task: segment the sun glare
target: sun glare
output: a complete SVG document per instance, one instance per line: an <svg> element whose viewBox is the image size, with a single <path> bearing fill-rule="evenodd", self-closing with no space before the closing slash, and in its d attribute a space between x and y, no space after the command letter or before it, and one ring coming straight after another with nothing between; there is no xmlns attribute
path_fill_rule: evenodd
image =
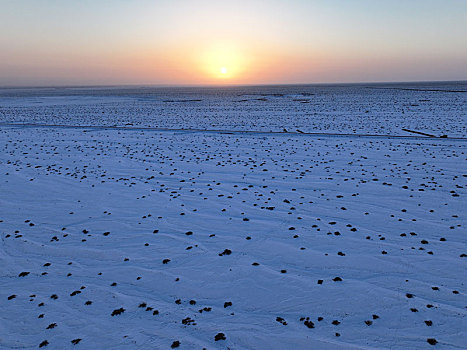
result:
<svg viewBox="0 0 467 350"><path fill-rule="evenodd" d="M214 45L210 48L204 51L202 55L199 58L200 67L206 77L214 81L217 80L225 80L225 83L235 81L242 78L247 68L247 61L246 59L247 55L240 49L231 45L220 44L222 45Z"/></svg>

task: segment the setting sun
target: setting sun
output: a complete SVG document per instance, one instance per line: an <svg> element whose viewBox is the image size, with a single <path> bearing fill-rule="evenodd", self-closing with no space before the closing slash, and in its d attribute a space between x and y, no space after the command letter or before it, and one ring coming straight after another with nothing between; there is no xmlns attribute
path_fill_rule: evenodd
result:
<svg viewBox="0 0 467 350"><path fill-rule="evenodd" d="M245 74L252 69L251 65L250 52L248 52L242 47L233 43L228 44L222 43L224 44L212 44L198 56L195 63L199 68L199 74L204 77L209 81L216 83L222 80L231 83L245 78Z"/></svg>

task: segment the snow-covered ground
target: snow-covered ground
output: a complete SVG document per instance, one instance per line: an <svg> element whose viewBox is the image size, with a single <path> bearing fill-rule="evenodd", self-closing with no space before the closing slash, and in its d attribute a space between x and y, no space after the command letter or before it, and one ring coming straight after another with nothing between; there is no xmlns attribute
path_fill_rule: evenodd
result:
<svg viewBox="0 0 467 350"><path fill-rule="evenodd" d="M438 136L442 135L467 137L467 82L450 83L389 84L328 86L322 85L246 87L204 88L88 88L0 89L0 122L81 125L134 126L145 127L172 128L275 131L281 131L285 128L290 131L342 133L363 133L393 135L408 135L401 128L421 130Z"/></svg>
<svg viewBox="0 0 467 350"><path fill-rule="evenodd" d="M466 137L465 93L379 89L366 89L368 104L366 108L362 91L319 88L327 94L319 104L295 102L279 103L292 93L288 87L283 96L268 96L265 101L248 102L240 110L226 97L197 93L204 102L159 102L157 109L148 100L159 97L94 91L92 96L63 90L50 96L39 90L2 90L0 101L0 273L0 348L93 349L228 349L459 349L467 346L466 233L467 141L462 139L325 136L255 133L238 133L20 126L6 125L13 123L154 126L183 128L269 131L295 128L311 131L401 134L400 128ZM405 104L427 99L414 108ZM304 117L302 108L309 108L309 115ZM174 93L163 98L175 101Z"/></svg>

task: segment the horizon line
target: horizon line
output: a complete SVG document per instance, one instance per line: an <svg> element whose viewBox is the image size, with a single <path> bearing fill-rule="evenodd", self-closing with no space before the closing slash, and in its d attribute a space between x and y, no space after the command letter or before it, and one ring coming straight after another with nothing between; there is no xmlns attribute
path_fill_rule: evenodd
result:
<svg viewBox="0 0 467 350"><path fill-rule="evenodd" d="M249 84L136 84L83 84L43 85L8 85L0 86L0 89L34 89L85 88L130 88L134 87L159 88L221 88L256 87L290 86L309 86L318 85L325 86L348 85L361 85L368 84L372 85L385 84L406 84L429 83L467 83L467 79L461 79L459 80L425 80L403 81L369 81L347 82L331 82L303 83L279 83Z"/></svg>

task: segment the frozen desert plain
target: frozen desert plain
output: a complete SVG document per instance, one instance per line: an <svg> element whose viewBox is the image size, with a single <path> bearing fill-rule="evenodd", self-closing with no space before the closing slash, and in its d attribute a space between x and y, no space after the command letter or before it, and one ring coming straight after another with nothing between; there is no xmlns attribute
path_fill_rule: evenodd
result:
<svg viewBox="0 0 467 350"><path fill-rule="evenodd" d="M466 290L467 83L428 84L310 86L191 89L114 88L90 89L0 89L0 348L89 349L395 349L461 349L467 347ZM449 138L414 137L400 129L413 129ZM332 134L375 134L381 136L337 136ZM300 134L297 130L331 135Z"/></svg>

